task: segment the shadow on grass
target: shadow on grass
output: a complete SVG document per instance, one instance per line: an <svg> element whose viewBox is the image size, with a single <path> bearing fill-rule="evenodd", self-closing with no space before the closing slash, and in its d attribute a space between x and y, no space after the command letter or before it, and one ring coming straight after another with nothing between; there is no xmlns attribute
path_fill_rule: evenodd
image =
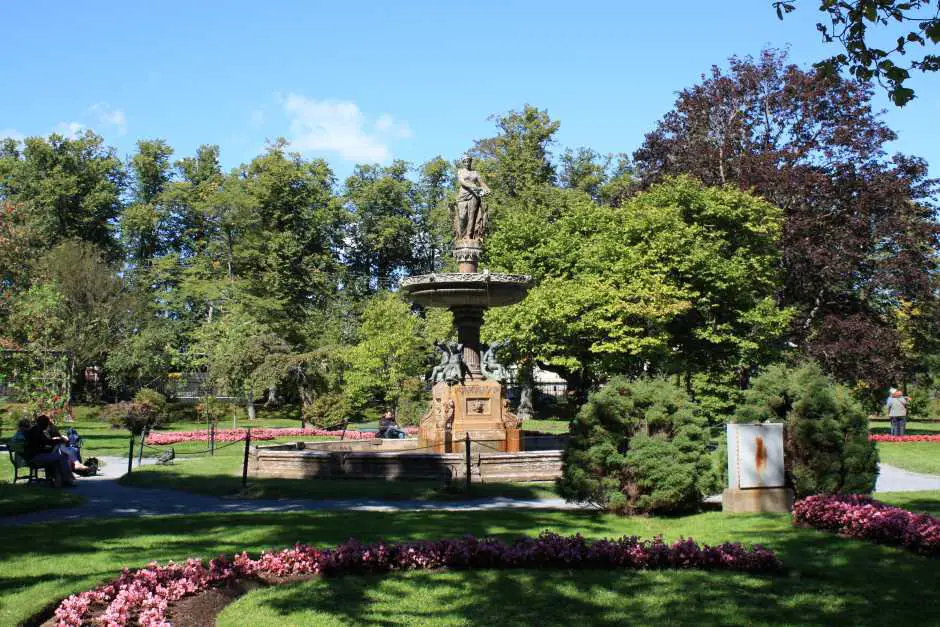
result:
<svg viewBox="0 0 940 627"><path fill-rule="evenodd" d="M561 571L555 570L432 572L399 573L383 576L353 576L319 579L251 593L226 610L220 618L219 625L257 623L310 624L331 623L369 625L416 624L537 624L541 625L602 624L692 624L937 625L940 595L933 585L915 604L909 603L911 586L940 577L940 561L811 531L786 529L777 531L771 543L790 570L782 576L755 576L736 573L691 571Z"/></svg>
<svg viewBox="0 0 940 627"><path fill-rule="evenodd" d="M38 484L28 484L24 482L16 484L0 482L0 517L13 516L31 512L49 509L74 506L82 503L84 499L80 496L71 493L66 489L52 489L45 480Z"/></svg>
<svg viewBox="0 0 940 627"><path fill-rule="evenodd" d="M585 512L499 510L483 512L331 512L224 514L82 521L5 528L0 559L0 589L18 597L26 614L88 585L88 572L98 581L116 575L123 566L139 567L151 560L165 561L291 546L298 541L326 547L354 537L361 541L430 539L465 535L511 537L550 529L558 533L602 537L636 534L648 538L661 533L670 541L684 535L705 542L738 541L748 544L763 543L776 551L788 569L784 575L774 577L698 571L489 571L395 574L384 577L350 577L321 580L251 593L229 609L239 612L236 624L257 623L310 624L310 611L322 612L323 623L392 624L411 621L494 624L651 623L745 624L752 623L830 624L938 624L940 562L896 549L789 526L789 517L778 515L750 516L709 513L679 518L621 518ZM48 583L64 571L77 578L51 588ZM14 613L12 625L26 616Z"/></svg>
<svg viewBox="0 0 940 627"><path fill-rule="evenodd" d="M205 465L198 462L181 461L172 467L148 467L137 469L119 480L122 485L138 487L172 489L206 495L255 499L284 499L339 500L370 499L394 501L406 500L427 501L457 501L499 497L528 500L558 497L553 482L473 484L468 490L463 482L448 483L442 480L388 480L311 478L299 479L267 478L250 477L244 488L240 476L229 472L206 472Z"/></svg>

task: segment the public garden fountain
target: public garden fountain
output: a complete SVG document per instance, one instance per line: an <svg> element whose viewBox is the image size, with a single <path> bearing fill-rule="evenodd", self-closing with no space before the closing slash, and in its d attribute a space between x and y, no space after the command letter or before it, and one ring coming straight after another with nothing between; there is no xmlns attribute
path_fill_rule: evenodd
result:
<svg viewBox="0 0 940 627"><path fill-rule="evenodd" d="M424 307L446 307L452 312L457 330L457 342L437 343L442 362L431 372L432 392L431 407L420 422L419 445L433 447L437 452L448 453L460 451L467 437L499 451L516 452L520 450L519 419L510 411L504 388L508 373L496 358L497 345L484 349L480 342L480 330L486 308L515 304L523 299L531 285L530 276L480 272L478 265L483 246L488 213L486 199L489 189L472 166L471 157L465 157L457 173L459 189L454 215L454 256L458 264L458 272L417 275L404 279L401 288L406 298Z"/></svg>
<svg viewBox="0 0 940 627"><path fill-rule="evenodd" d="M263 445L253 447L248 469L253 477L372 479L437 479L481 482L552 481L560 477L562 452L557 446L532 446L539 450L526 450L520 436L520 420L511 412L504 387L509 374L496 358L497 344L485 347L480 344L480 330L486 308L515 304L523 299L531 285L531 277L478 271L488 213L485 197L489 190L466 157L457 173L459 189L454 218L454 252L459 272L426 274L407 278L400 284L405 297L422 306L447 308L453 313L458 340L436 343L442 358L430 374L433 394L429 409L420 422L418 439L374 439Z"/></svg>

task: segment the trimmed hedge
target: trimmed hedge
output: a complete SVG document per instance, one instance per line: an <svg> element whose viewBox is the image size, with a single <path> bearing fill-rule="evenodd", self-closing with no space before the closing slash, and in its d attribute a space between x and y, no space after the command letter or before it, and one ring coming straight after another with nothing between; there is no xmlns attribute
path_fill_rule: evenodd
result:
<svg viewBox="0 0 940 627"><path fill-rule="evenodd" d="M785 426L785 462L787 473L798 498L822 493L870 493L874 488L877 476L878 456L874 443L869 440L868 417L849 391L826 376L816 364L808 363L795 368L777 365L770 367L752 382L752 388L745 393L745 400L738 408L733 418L734 422L783 422Z"/></svg>
<svg viewBox="0 0 940 627"><path fill-rule="evenodd" d="M591 502L616 513L677 512L695 509L702 499L702 486L711 479L705 418L698 413L685 391L664 379L644 379L633 381L623 378L614 378L600 391L592 394L571 425L570 436L563 458L563 475L559 482L559 492L569 500Z"/></svg>

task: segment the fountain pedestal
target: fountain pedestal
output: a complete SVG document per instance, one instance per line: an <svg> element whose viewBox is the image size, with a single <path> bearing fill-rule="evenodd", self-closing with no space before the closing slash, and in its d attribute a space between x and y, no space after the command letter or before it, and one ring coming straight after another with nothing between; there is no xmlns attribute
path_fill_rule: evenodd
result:
<svg viewBox="0 0 940 627"><path fill-rule="evenodd" d="M451 385L441 382L433 385L431 409L421 420L419 431L419 445L432 447L436 453L464 452L466 435L485 452L518 452L520 448L519 420L509 410L503 387L499 382L486 379L468 379L463 384Z"/></svg>

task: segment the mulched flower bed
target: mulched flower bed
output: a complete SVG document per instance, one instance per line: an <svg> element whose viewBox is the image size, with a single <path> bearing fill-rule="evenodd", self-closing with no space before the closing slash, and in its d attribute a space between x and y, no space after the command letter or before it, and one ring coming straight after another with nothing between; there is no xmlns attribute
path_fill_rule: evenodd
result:
<svg viewBox="0 0 940 627"><path fill-rule="evenodd" d="M886 544L900 546L921 554L935 557L940 556L940 520L927 514L918 514L880 502L867 495L816 495L797 501L793 509L793 524L809 526L821 530L833 531L845 536Z"/></svg>
<svg viewBox="0 0 940 627"><path fill-rule="evenodd" d="M265 582L290 581L315 575L329 576L410 570L544 568L701 569L773 574L782 570L782 563L772 551L758 545L748 549L738 543L726 543L716 546L700 545L688 538L667 545L659 538L645 542L635 537L589 541L579 535L565 537L544 531L539 537L520 537L509 543L493 539L466 538L449 540L364 544L351 540L332 549L318 549L303 545L275 552L264 552L256 560L243 553L231 559L221 556L206 564L196 559L161 566L155 563L134 571L126 569L115 581L67 598L55 609L54 622L61 626L101 625L118 626L134 624L167 627L170 609L183 599L214 589L230 590L246 580Z"/></svg>
<svg viewBox="0 0 940 627"><path fill-rule="evenodd" d="M251 430L251 440L270 440L281 437L313 436L342 437L347 440L367 440L376 438L376 432L349 430L328 430L316 428L260 428ZM148 434L146 444L156 446L170 445L182 442L206 442L210 439L207 430L195 431L153 432ZM214 436L216 442L230 442L246 440L247 429L228 429L226 430L216 430ZM405 427L405 432L411 434L417 433L417 427Z"/></svg>
<svg viewBox="0 0 940 627"><path fill-rule="evenodd" d="M873 434L869 436L869 441L880 442L940 442L940 434L930 435L910 435L898 436L883 434Z"/></svg>

